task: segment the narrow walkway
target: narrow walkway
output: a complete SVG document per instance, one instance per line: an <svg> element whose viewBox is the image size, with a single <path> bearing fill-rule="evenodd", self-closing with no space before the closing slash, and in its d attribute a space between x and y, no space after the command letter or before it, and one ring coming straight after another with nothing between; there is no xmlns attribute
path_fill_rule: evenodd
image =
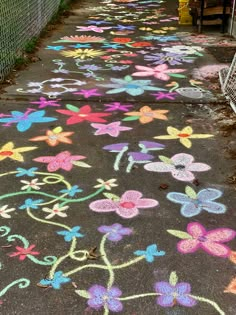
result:
<svg viewBox="0 0 236 315"><path fill-rule="evenodd" d="M44 44L38 55L41 60L19 74L16 84L8 87L0 102L0 128L1 132L0 155L1 166L0 211L1 220L0 233L1 269L0 310L3 315L21 314L72 315L92 314L105 315L116 313L128 315L211 315L220 314L235 315L236 291L235 265L236 261L235 187L227 183L227 178L234 173L235 161L228 156L225 150L233 136L223 137L215 120L215 110L223 100L216 77L217 71L226 65L217 62L208 47L236 47L236 43L220 36L208 35L195 35L178 25L176 14L177 1L142 0L79 1L72 16Z"/></svg>

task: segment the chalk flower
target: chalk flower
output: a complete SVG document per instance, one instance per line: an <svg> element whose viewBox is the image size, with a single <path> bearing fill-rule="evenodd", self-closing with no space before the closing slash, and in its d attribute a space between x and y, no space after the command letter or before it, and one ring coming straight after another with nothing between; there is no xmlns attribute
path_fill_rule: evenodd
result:
<svg viewBox="0 0 236 315"><path fill-rule="evenodd" d="M54 130L48 130L46 131L46 135L42 136L39 136L29 139L31 141L44 141L50 146L56 146L61 143L71 144L72 142L72 140L68 138L70 136L74 134L74 132L64 132L60 131L58 132L59 129L55 128Z"/></svg>
<svg viewBox="0 0 236 315"><path fill-rule="evenodd" d="M22 162L24 161L24 158L22 154L20 153L30 151L35 149L38 147L26 147L14 148L14 143L12 142L8 142L0 148L0 161L4 160L4 159L8 158Z"/></svg>
<svg viewBox="0 0 236 315"><path fill-rule="evenodd" d="M132 74L132 76L139 76L144 77L149 76L153 76L157 79L164 81L168 81L170 78L171 74L177 74L186 71L185 69L169 69L167 64L161 64L163 65L159 65L153 68L152 67L140 66L138 65L134 67L138 70L140 70L139 71ZM185 77L183 76L178 76L181 77Z"/></svg>
<svg viewBox="0 0 236 315"><path fill-rule="evenodd" d="M57 169L62 169L68 171L70 171L71 170L73 166L73 162L76 161L80 160L85 158L85 156L77 155L70 155L72 154L68 151L64 151L54 156L42 156L34 159L34 161L48 164L47 168L49 172L53 172L59 170Z"/></svg>
<svg viewBox="0 0 236 315"><path fill-rule="evenodd" d="M99 50L89 49L74 49L76 50L72 50L62 51L61 53L63 56L68 57L78 58L82 60L88 58L93 58L104 55L106 53L104 52Z"/></svg>
<svg viewBox="0 0 236 315"><path fill-rule="evenodd" d="M138 191L134 191L130 190L131 191L126 191L121 197L119 200L103 199L92 202L89 206L91 210L102 213L109 212L115 212L120 216L124 218L131 218L137 216L139 213L139 208L149 208L154 207L158 205L157 201L153 199L148 199L142 198L142 193Z"/></svg>
<svg viewBox="0 0 236 315"><path fill-rule="evenodd" d="M125 115L130 116L135 116L139 118L140 123L144 124L152 122L154 119L167 120L167 116L165 114L169 112L169 110L153 110L148 106L144 106L138 111L136 111L125 113Z"/></svg>
<svg viewBox="0 0 236 315"><path fill-rule="evenodd" d="M154 162L146 164L144 167L146 170L156 172L164 172L162 173L170 172L174 178L181 181L185 181L189 182L195 179L195 175L191 172L201 172L209 170L211 167L208 165L204 163L194 163L194 157L191 155L183 153L180 153L175 155L171 158L170 159L164 156L159 156L159 158L164 162Z"/></svg>
<svg viewBox="0 0 236 315"><path fill-rule="evenodd" d="M185 127L181 130L179 130L173 127L169 126L168 128L167 126L167 131L168 135L164 135L153 137L156 139L163 139L168 140L175 139L179 139L181 144L188 148L191 148L192 144L192 143L190 139L200 139L212 137L214 136L210 134L193 134L193 130L192 127L189 126Z"/></svg>

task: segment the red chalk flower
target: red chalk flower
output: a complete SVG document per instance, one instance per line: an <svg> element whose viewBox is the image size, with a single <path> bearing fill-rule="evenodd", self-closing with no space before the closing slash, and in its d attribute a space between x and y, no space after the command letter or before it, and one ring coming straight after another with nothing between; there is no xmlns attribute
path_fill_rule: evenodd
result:
<svg viewBox="0 0 236 315"><path fill-rule="evenodd" d="M116 37L118 38L113 38L113 42L119 43L123 44L131 42L133 40L130 38L120 38Z"/></svg>
<svg viewBox="0 0 236 315"><path fill-rule="evenodd" d="M34 245L32 245L27 248L23 248L18 246L16 246L16 250L19 252L14 252L8 255L11 257L19 256L19 260L21 261L25 260L25 258L29 255L35 256L40 254L39 252L35 252L31 250L36 246Z"/></svg>
<svg viewBox="0 0 236 315"><path fill-rule="evenodd" d="M110 116L112 114L106 113L92 113L91 107L88 105L86 105L82 107L77 111L67 110L57 110L58 113L64 114L68 116L72 116L67 120L67 124L70 125L78 123L85 121L96 122L106 122L106 120L100 117Z"/></svg>

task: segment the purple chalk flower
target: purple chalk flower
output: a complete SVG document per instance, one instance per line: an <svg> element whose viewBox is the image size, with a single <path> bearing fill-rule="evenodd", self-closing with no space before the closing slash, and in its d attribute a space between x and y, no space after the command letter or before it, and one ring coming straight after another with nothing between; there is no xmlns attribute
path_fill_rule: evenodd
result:
<svg viewBox="0 0 236 315"><path fill-rule="evenodd" d="M100 232L104 234L108 234L107 239L109 239L111 241L116 241L114 242L120 241L123 237L123 236L132 234L132 229L123 227L121 224L117 223L114 224L110 226L106 226L104 225L99 227L98 230Z"/></svg>
<svg viewBox="0 0 236 315"><path fill-rule="evenodd" d="M116 287L111 287L110 289L106 289L105 287L98 285L94 285L88 290L90 297L88 301L88 305L92 308L96 310L98 310L104 307L108 308L110 311L115 312L120 312L123 310L123 306L121 302L120 302L118 298L122 295L122 293L120 289Z"/></svg>
<svg viewBox="0 0 236 315"><path fill-rule="evenodd" d="M192 307L196 305L197 301L190 296L191 287L189 283L185 283L183 282L179 283L174 286L167 282L157 282L155 285L155 291L161 295L157 298L157 304L161 305L163 307L172 307L177 303L184 306L188 307Z"/></svg>

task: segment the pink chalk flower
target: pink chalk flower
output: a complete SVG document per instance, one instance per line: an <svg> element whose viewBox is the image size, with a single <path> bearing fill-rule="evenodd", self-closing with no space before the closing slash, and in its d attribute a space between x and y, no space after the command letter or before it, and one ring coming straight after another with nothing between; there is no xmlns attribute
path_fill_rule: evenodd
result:
<svg viewBox="0 0 236 315"><path fill-rule="evenodd" d="M139 208L149 208L157 206L159 204L157 200L151 199L142 198L142 193L138 191L132 190L128 190L130 191L127 191L122 195L120 199L118 198L114 200L109 199L105 199L99 200L93 202L89 205L90 209L96 212L115 212L120 216L127 219L130 218L137 216L139 213Z"/></svg>
<svg viewBox="0 0 236 315"><path fill-rule="evenodd" d="M70 171L71 170L73 166L73 162L76 161L80 160L85 158L85 156L77 155L70 155L72 154L68 151L64 151L54 156L43 156L33 159L34 161L48 164L47 168L49 172L54 172L58 170L58 169L62 169L68 171Z"/></svg>
<svg viewBox="0 0 236 315"><path fill-rule="evenodd" d="M118 137L121 131L125 131L133 129L133 128L122 126L120 121L116 122L114 122L107 124L103 124L95 123L91 124L92 127L97 129L97 132L96 130L95 135L103 135L107 134L113 137Z"/></svg>
<svg viewBox="0 0 236 315"><path fill-rule="evenodd" d="M200 172L208 170L212 168L208 165L204 163L194 163L194 158L191 154L180 153L173 156L170 159L164 156L159 156L159 159L163 162L154 162L146 164L144 167L146 170L156 172L171 172L172 176L176 179L181 181L185 181L189 182L195 179L195 175L191 172Z"/></svg>
<svg viewBox="0 0 236 315"><path fill-rule="evenodd" d="M186 76L180 75L177 74L186 71L186 69L169 69L167 64L161 64L163 65L159 65L153 68L152 67L138 66L140 65L135 66L138 71L139 69L139 72L136 72L131 75L134 76L139 76L144 77L149 76L153 76L158 79L160 80L167 81L170 79L170 76L174 76L182 78Z"/></svg>
<svg viewBox="0 0 236 315"><path fill-rule="evenodd" d="M201 248L209 254L215 256L226 258L231 254L230 248L222 244L230 241L235 238L236 234L234 230L227 228L220 228L209 231L207 231L200 223L195 222L189 223L187 227L187 231L191 238L182 240L177 244L178 251L184 254L191 253L196 251Z"/></svg>

